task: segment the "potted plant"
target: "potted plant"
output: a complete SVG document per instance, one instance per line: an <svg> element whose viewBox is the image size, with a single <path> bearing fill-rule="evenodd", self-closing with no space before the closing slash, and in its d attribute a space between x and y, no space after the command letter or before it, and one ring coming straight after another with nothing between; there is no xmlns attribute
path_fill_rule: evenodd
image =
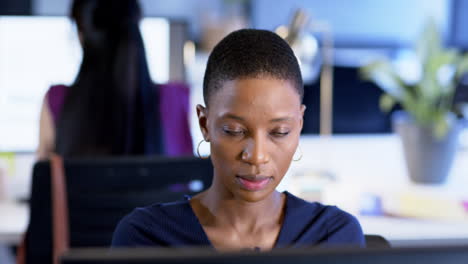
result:
<svg viewBox="0 0 468 264"><path fill-rule="evenodd" d="M413 49L401 52L394 61L386 58L376 60L364 66L360 70L363 77L376 83L384 92L380 100L380 106L383 111L391 111L397 103L404 110L395 112L392 117L394 129L401 137L409 176L414 182L431 183L443 183L449 172L456 150L460 125L454 113L453 99L456 86L459 80L468 70L468 55L462 55L457 49L444 47L436 25L431 19L426 25L420 37L416 42Z"/></svg>

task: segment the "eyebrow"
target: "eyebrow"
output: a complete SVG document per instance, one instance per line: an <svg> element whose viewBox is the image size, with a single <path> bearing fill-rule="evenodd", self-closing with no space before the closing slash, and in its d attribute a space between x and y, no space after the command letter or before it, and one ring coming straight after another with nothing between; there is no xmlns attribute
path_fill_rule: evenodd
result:
<svg viewBox="0 0 468 264"><path fill-rule="evenodd" d="M279 118L275 118L269 121L272 122L278 122L289 121L293 119L290 117L283 117Z"/></svg>
<svg viewBox="0 0 468 264"><path fill-rule="evenodd" d="M225 118L232 119L240 121L245 121L245 119L239 116L234 115L234 114L229 113L222 115L222 118ZM275 123L280 122L293 120L292 119L291 117L281 117L279 118L275 118L270 120L271 123Z"/></svg>
<svg viewBox="0 0 468 264"><path fill-rule="evenodd" d="M244 121L244 118L234 115L234 114L227 113L221 116L223 118L232 119L240 121Z"/></svg>

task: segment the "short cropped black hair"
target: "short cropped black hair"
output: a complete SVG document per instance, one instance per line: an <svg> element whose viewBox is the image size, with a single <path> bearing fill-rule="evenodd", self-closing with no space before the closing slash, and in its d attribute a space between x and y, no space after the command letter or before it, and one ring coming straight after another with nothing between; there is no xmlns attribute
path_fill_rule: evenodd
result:
<svg viewBox="0 0 468 264"><path fill-rule="evenodd" d="M286 41L273 32L265 30L249 29L242 29L229 34L216 45L209 57L204 77L203 90L203 94L206 107L210 97L223 86L224 82L232 80L246 78L269 77L290 81L297 91L302 102L304 91L302 78L299 65L296 57L293 51Z"/></svg>

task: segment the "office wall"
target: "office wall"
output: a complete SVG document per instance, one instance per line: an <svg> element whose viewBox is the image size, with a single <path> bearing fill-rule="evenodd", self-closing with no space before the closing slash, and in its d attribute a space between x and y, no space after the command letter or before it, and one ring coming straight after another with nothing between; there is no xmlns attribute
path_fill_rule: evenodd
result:
<svg viewBox="0 0 468 264"><path fill-rule="evenodd" d="M141 5L145 16L160 16L189 21L190 32L193 39L197 39L201 32L201 28L204 18L211 14L219 15L221 11L223 2L218 0L140 0ZM67 15L71 4L73 0L32 0L32 13L38 15Z"/></svg>
<svg viewBox="0 0 468 264"><path fill-rule="evenodd" d="M252 24L256 27L271 30L281 24L287 24L295 10L300 7L306 9L313 20L328 21L332 27L338 45L359 45L363 46L380 45L397 46L410 44L420 31L422 25L428 17L433 17L440 27L444 35L447 34L449 24L451 0L333 0L290 0L286 1L278 0L254 0L252 4Z"/></svg>
<svg viewBox="0 0 468 264"><path fill-rule="evenodd" d="M338 45L354 45L369 46L376 45L397 46L410 44L417 35L426 18L433 17L439 25L444 35L449 33L452 0L325 0L253 0L245 1L251 13L251 26L272 30L279 25L288 23L295 9L300 7L306 9L315 20L325 20L330 23L335 34ZM223 16L223 8L234 1L212 0L140 0L146 16L162 16L177 19L183 19L189 22L191 39L199 40L204 22L211 16ZM71 0L32 0L32 13L42 15L63 15L68 13Z"/></svg>

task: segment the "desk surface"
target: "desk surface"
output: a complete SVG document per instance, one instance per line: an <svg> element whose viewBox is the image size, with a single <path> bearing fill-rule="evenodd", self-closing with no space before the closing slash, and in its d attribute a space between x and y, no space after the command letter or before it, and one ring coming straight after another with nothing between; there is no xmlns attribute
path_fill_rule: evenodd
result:
<svg viewBox="0 0 468 264"><path fill-rule="evenodd" d="M423 240L430 241L436 241L440 243L445 243L450 242L468 244L468 221L438 221L407 219L384 217L357 216L366 234L380 234L395 244L402 245L420 244ZM1 218L0 225L0 244L13 245L17 245L21 240L28 221L28 207L24 204L0 202L0 214Z"/></svg>
<svg viewBox="0 0 468 264"><path fill-rule="evenodd" d="M423 185L412 183L408 178L400 140L396 135L360 135L356 136L335 136L328 138L321 138L317 136L303 136L300 141L303 157L300 162L293 162L284 183L280 187L308 200L319 200L324 203L335 205L357 216L366 234L379 234L398 245L408 245L431 242L444 243L444 242L468 244L468 210L462 213L458 201L463 200L468 201L468 149L462 147L458 152L451 171L447 180L444 184L436 185ZM383 209L394 214L418 214L431 216L427 219L380 216L367 216L360 214L363 201L368 196L380 199ZM414 202L415 198L420 199L416 205L408 205L408 201ZM420 204L425 206L414 207Z"/></svg>
<svg viewBox="0 0 468 264"><path fill-rule="evenodd" d="M373 193L383 197L403 192L418 192L450 197L455 199L468 198L467 186L468 182L468 150L464 149L459 151L449 178L445 184L433 186L423 186L412 183L408 180L398 137L391 135L377 136L367 135L360 136L337 136L323 140L316 136L305 136L301 138L301 147L304 155L301 161L293 163L279 189L288 189L291 193L307 198L312 193L319 197L321 201L327 204L335 204L357 216L366 234L379 234L398 245L405 245L418 244L425 241L451 242L468 244L468 218L458 217L452 219L441 212L441 217L430 219L420 219L379 216L364 216L359 214L359 201L361 193ZM18 244L26 228L28 220L28 210L27 205L9 202L0 202L0 243L7 244ZM333 181L325 181L316 175L324 171Z"/></svg>
<svg viewBox="0 0 468 264"><path fill-rule="evenodd" d="M0 202L0 244L13 245L17 245L21 241L23 233L26 229L29 219L29 215L28 206L24 204L20 204L15 202L5 202Z"/></svg>

